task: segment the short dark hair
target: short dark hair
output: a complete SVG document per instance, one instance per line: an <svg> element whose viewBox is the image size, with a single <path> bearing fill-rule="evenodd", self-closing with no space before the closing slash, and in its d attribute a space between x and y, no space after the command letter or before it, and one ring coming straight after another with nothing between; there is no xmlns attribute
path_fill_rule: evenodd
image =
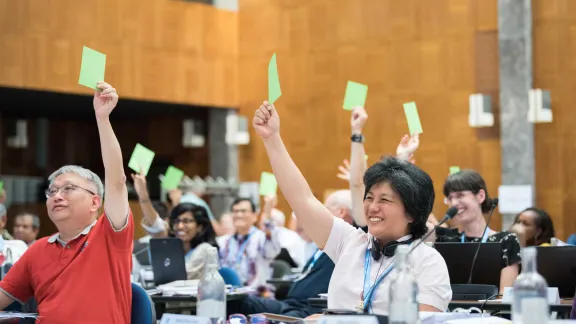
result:
<svg viewBox="0 0 576 324"><path fill-rule="evenodd" d="M245 197L238 197L232 202L231 207L231 208L240 203L245 201L249 202L252 210L252 212L256 212L256 206L254 202L249 198Z"/></svg>
<svg viewBox="0 0 576 324"><path fill-rule="evenodd" d="M427 231L426 221L432 211L435 197L433 182L430 176L424 171L417 166L409 162L390 156L386 156L371 166L365 173L364 178L365 189L364 200L369 191L373 186L383 182L388 183L393 190L401 197L404 207L407 213L413 220L409 227L410 234L416 239L421 238Z"/></svg>
<svg viewBox="0 0 576 324"><path fill-rule="evenodd" d="M184 213L189 212L193 215L196 224L202 226L202 232L198 233L190 242L191 249L193 249L202 243L208 243L212 245L217 248L219 248L216 240L216 236L215 231L212 225L206 209L204 207L190 203L181 203L174 207L170 214L170 226L172 229L172 225L177 218Z"/></svg>
<svg viewBox="0 0 576 324"><path fill-rule="evenodd" d="M28 216L32 219L32 228L35 229L39 229L40 227L40 219L37 215L25 212L25 213L18 214L14 219Z"/></svg>
<svg viewBox="0 0 576 324"><path fill-rule="evenodd" d="M514 223L518 221L519 216L526 211L530 211L534 212L537 216L535 219L535 224L536 228L541 230L540 236L534 239L537 246L543 243L551 243L551 238L555 237L555 231L552 220L549 214L545 210L534 207L530 207L517 214Z"/></svg>
<svg viewBox="0 0 576 324"><path fill-rule="evenodd" d="M443 189L443 193L446 198L452 193L455 192L470 191L475 194L478 194L481 189L485 192L485 200L481 204L482 213L488 213L492 207L492 201L490 197L484 180L480 174L473 170L462 170L462 171L449 175L444 184Z"/></svg>

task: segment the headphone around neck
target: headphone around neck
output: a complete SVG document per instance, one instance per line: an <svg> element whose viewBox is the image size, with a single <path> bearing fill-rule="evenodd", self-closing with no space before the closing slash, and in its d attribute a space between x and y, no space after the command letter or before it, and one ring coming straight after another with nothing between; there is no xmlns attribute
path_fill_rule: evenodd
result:
<svg viewBox="0 0 576 324"><path fill-rule="evenodd" d="M383 255L387 257L391 257L395 255L395 252L398 246L404 244L411 244L414 240L413 238L403 241L391 241L381 247L377 239L373 237L372 240L371 254L373 259L377 262L381 257Z"/></svg>

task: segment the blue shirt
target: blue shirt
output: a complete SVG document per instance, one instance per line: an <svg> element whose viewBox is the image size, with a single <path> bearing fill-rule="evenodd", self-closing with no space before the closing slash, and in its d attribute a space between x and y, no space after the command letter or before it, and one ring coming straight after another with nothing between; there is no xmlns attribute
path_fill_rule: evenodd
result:
<svg viewBox="0 0 576 324"><path fill-rule="evenodd" d="M323 294L327 293L330 280L335 264L325 253L322 253L311 269L307 269L309 271L307 275L300 280L293 283L285 301L293 300L307 305L307 300L310 298L317 298L319 294ZM311 257L308 261L305 267L306 268L312 263L314 257Z"/></svg>

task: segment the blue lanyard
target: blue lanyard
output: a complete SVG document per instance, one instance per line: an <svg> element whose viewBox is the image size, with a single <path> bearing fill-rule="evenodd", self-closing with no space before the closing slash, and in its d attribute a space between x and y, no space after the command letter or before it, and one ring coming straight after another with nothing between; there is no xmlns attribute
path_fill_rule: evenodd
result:
<svg viewBox="0 0 576 324"><path fill-rule="evenodd" d="M240 246L237 254L236 261L237 266L240 262L245 251L250 238L252 234L252 232L250 232L245 238L243 242Z"/></svg>
<svg viewBox="0 0 576 324"><path fill-rule="evenodd" d="M482 238L481 243L486 243L489 236L489 234L491 230L490 228L486 228L485 232L484 233ZM461 243L465 243L465 233L462 233L461 238Z"/></svg>
<svg viewBox="0 0 576 324"><path fill-rule="evenodd" d="M186 253L185 257L185 261L188 261L192 254L194 250L195 249L191 249Z"/></svg>
<svg viewBox="0 0 576 324"><path fill-rule="evenodd" d="M364 278L363 303L364 311L370 308L374 293L376 289L387 275L394 269L393 262L388 266L380 276L375 281L373 286L371 288L369 283L370 279L371 259L371 254L368 248L365 255L364 272Z"/></svg>
<svg viewBox="0 0 576 324"><path fill-rule="evenodd" d="M322 254L323 253L321 250L317 249L315 253L312 257L312 261L309 264L307 268L306 267L307 272L311 271L315 264L318 260Z"/></svg>

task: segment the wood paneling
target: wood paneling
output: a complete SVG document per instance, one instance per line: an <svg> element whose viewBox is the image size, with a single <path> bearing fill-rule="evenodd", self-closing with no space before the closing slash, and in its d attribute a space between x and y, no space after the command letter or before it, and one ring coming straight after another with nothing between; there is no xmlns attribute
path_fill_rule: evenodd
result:
<svg viewBox="0 0 576 324"><path fill-rule="evenodd" d="M535 129L536 183L537 206L546 209L553 218L557 236L565 239L571 234L576 232L576 222L574 216L576 209L576 145L574 139L576 135L576 129L573 122L576 117L576 112L574 108L576 80L576 41L576 2L568 0L533 0L533 62L534 88L550 90L552 100L553 122L546 124L536 124Z"/></svg>
<svg viewBox="0 0 576 324"><path fill-rule="evenodd" d="M417 163L435 179L437 196L434 212L443 216L445 209L441 188L451 165L478 170L487 180L490 194L496 195L500 179L500 152L497 125L492 129L479 131L468 126L468 96L481 90L497 97L498 81L497 40L497 17L495 1L473 0L440 0L430 1L408 0L340 0L337 5L331 0L295 0L289 1L251 0L240 2L239 23L239 97L242 113L250 117L267 94L267 65L272 54L276 52L283 95L276 104L281 120L283 138L291 155L309 182L314 192L321 193L328 189L348 187L346 183L336 178L337 165L350 154L350 113L341 109L346 82L352 80L367 84L369 88L366 106L369 118L365 131L367 152L371 163L386 153L393 153L402 135L408 132L402 106L403 102L416 101L424 129L420 149L416 157ZM261 171L269 171L270 167L263 146L252 130L254 140L239 151L242 180L257 180ZM287 214L291 211L282 198L279 206ZM501 224L496 214L491 224Z"/></svg>
<svg viewBox="0 0 576 324"><path fill-rule="evenodd" d="M72 0L47 0L43 1L27 0L0 0L0 85L75 93L90 93L89 89L77 85L82 49L85 45L107 54L106 81L114 85L122 97L161 101L232 107L237 106L237 13L218 9L212 6L177 0L148 0L144 3L138 0L100 0L95 2Z"/></svg>

